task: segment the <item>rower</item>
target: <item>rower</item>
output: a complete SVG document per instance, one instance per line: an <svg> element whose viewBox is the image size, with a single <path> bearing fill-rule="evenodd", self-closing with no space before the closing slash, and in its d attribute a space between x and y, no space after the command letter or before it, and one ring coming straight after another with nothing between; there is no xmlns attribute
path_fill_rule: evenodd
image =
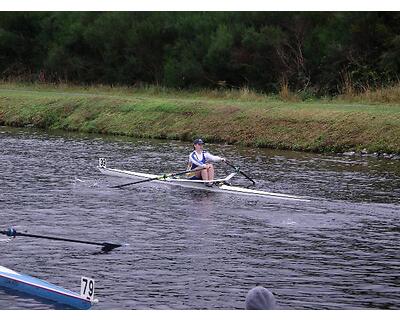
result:
<svg viewBox="0 0 400 320"><path fill-rule="evenodd" d="M193 170L199 167L204 168L204 170L197 171L189 178L195 180L214 180L214 166L209 162L215 162L226 161L225 158L213 155L208 152L203 150L204 142L202 139L199 138L194 140L193 145L194 150L190 153L189 157L188 170ZM212 186L212 183L207 183L206 186Z"/></svg>

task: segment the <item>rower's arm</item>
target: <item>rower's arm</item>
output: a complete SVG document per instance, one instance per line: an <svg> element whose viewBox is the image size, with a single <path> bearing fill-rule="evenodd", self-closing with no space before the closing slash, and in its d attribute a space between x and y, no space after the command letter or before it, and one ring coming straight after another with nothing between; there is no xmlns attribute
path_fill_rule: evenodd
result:
<svg viewBox="0 0 400 320"><path fill-rule="evenodd" d="M224 158L217 156L215 156L211 154L208 152L206 152L205 155L207 162L209 161L212 162L219 162L224 160Z"/></svg>

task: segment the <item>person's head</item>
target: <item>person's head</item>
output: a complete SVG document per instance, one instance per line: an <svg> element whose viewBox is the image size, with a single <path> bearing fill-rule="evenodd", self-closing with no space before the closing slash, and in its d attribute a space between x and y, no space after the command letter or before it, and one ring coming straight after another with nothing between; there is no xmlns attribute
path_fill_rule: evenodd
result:
<svg viewBox="0 0 400 320"><path fill-rule="evenodd" d="M204 142L201 138L197 138L199 139L195 139L193 142L193 145L195 150L202 150L204 143Z"/></svg>
<svg viewBox="0 0 400 320"><path fill-rule="evenodd" d="M267 289L261 286L257 286L249 290L249 291L246 297L245 305L245 309L248 310L271 310L276 308L276 304L275 299L272 293Z"/></svg>

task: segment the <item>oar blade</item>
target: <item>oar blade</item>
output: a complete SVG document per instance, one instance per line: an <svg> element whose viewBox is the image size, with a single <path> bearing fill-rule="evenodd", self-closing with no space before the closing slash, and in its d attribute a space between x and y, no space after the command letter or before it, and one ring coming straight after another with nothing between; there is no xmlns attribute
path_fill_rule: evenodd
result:
<svg viewBox="0 0 400 320"><path fill-rule="evenodd" d="M123 246L120 244L105 243L101 244L103 245L101 249L101 251L106 253L111 251L117 248Z"/></svg>

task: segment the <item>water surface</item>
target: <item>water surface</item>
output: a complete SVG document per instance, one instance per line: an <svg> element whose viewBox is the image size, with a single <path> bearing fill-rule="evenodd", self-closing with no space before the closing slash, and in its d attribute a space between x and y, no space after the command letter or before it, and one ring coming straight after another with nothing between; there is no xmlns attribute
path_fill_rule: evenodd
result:
<svg viewBox="0 0 400 320"><path fill-rule="evenodd" d="M400 218L400 162L395 160L345 157L236 147L227 145L207 144L208 151L229 159L256 180L259 189L308 197L313 200L309 203L267 199L260 200L157 184L143 184L120 190L107 187L127 180L100 175L96 167L99 156L107 158L109 167L152 173L165 173L184 170L191 145L175 141L142 140L120 137L45 132L33 130L0 127L0 228L15 227L20 231L94 241L122 242L130 245L102 255L98 247L19 237L7 243L5 237L0 238L0 265L41 278L75 291L79 291L81 274L96 279L96 294L100 302L93 309L242 309L247 291L258 284L268 287L275 295L281 309L363 309L367 308L398 309L400 305L400 256L399 252ZM0 309L53 309L63 307L0 289ZM224 176L232 171L221 163L217 168L218 176ZM233 182L244 185L248 182L241 176Z"/></svg>

